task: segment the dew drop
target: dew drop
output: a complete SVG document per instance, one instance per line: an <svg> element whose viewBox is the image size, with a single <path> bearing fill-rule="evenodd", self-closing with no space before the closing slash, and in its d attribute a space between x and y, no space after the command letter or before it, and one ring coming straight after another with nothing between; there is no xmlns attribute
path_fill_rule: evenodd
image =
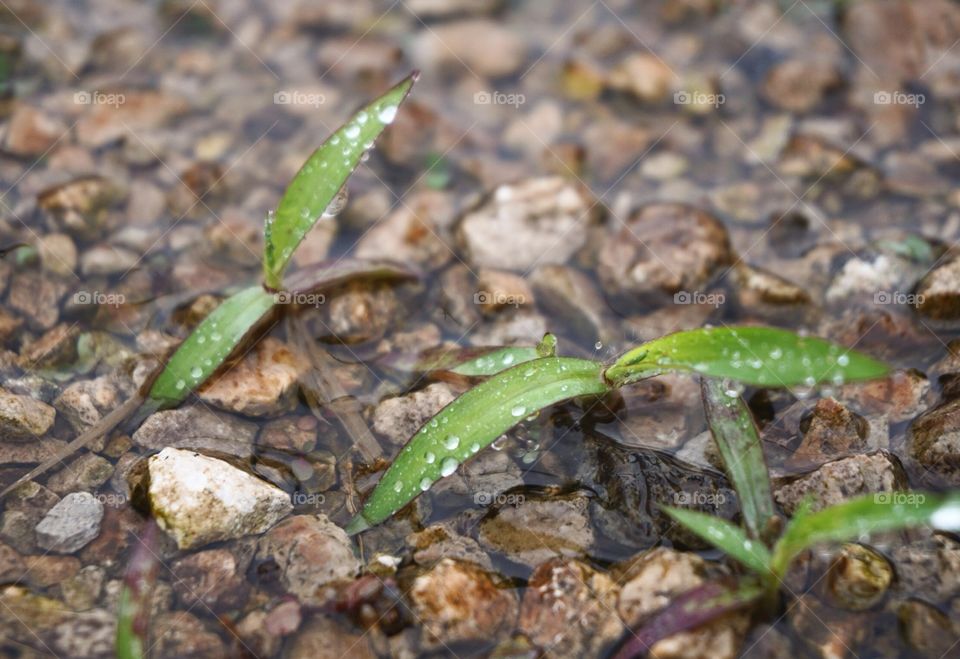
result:
<svg viewBox="0 0 960 659"><path fill-rule="evenodd" d="M362 111L356 115L355 119L358 125L362 125L366 123L368 119L368 115L366 111Z"/></svg>
<svg viewBox="0 0 960 659"><path fill-rule="evenodd" d="M217 332L213 332L210 337L213 342L218 342L222 340L222 336Z"/></svg>
<svg viewBox="0 0 960 659"><path fill-rule="evenodd" d="M460 441L460 437L453 435L449 435L444 441L444 446L449 450L453 450L459 447Z"/></svg>
<svg viewBox="0 0 960 659"><path fill-rule="evenodd" d="M435 454L431 452L427 452L424 456L424 459L427 464L432 464L435 462L436 458Z"/></svg>
<svg viewBox="0 0 960 659"><path fill-rule="evenodd" d="M449 476L455 472L459 464L457 460L453 458L449 457L445 458L441 464L441 476L445 477Z"/></svg>
<svg viewBox="0 0 960 659"><path fill-rule="evenodd" d="M841 366L847 366L849 363L849 356L845 354L843 354L838 357L837 358L837 364Z"/></svg>
<svg viewBox="0 0 960 659"><path fill-rule="evenodd" d="M394 485L393 489L395 493L399 493L402 491L403 487L403 483L399 481Z"/></svg>
<svg viewBox="0 0 960 659"><path fill-rule="evenodd" d="M517 417L523 417L526 413L526 408L523 406L515 406L511 411L512 416Z"/></svg>
<svg viewBox="0 0 960 659"><path fill-rule="evenodd" d="M179 390L183 390L186 385L184 380L178 380L176 383L176 389Z"/></svg>
<svg viewBox="0 0 960 659"><path fill-rule="evenodd" d="M387 124L392 123L395 118L398 109L396 105L389 105L380 109L377 116L380 122Z"/></svg>
<svg viewBox="0 0 960 659"><path fill-rule="evenodd" d="M196 366L191 369L190 374L191 378L195 380L199 379L204 371L198 366Z"/></svg>
<svg viewBox="0 0 960 659"><path fill-rule="evenodd" d="M507 353L502 359L502 365L507 366L513 363L514 359L515 358L513 354Z"/></svg>
<svg viewBox="0 0 960 659"><path fill-rule="evenodd" d="M431 479L424 477L420 482L420 487L421 491L425 491L429 490L433 483Z"/></svg>
<svg viewBox="0 0 960 659"><path fill-rule="evenodd" d="M202 334L198 334L197 339L197 344L203 345L206 341L206 337Z"/></svg>
<svg viewBox="0 0 960 659"><path fill-rule="evenodd" d="M360 133L360 129L359 125L355 124L351 124L344 130L344 134L349 140L354 140L358 137Z"/></svg>
<svg viewBox="0 0 960 659"><path fill-rule="evenodd" d="M480 448L480 447L479 443L474 442L470 447L470 451L475 454L475 453L479 452Z"/></svg>
<svg viewBox="0 0 960 659"><path fill-rule="evenodd" d="M603 347L603 345L601 341L597 341L594 346L596 348L594 349L600 351Z"/></svg>

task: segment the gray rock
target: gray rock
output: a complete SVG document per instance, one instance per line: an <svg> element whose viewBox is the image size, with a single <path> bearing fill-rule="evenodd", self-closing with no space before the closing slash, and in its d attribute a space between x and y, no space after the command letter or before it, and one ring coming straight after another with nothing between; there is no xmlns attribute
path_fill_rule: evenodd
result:
<svg viewBox="0 0 960 659"><path fill-rule="evenodd" d="M915 419L908 431L908 449L911 456L926 469L948 483L955 486L960 484L960 398L941 403Z"/></svg>
<svg viewBox="0 0 960 659"><path fill-rule="evenodd" d="M448 404L454 400L455 396L449 386L443 383L433 383L421 390L405 395L383 400L376 408L373 415L373 429L397 445L404 445L421 426Z"/></svg>
<svg viewBox="0 0 960 659"><path fill-rule="evenodd" d="M11 492L6 498L3 515L0 521L0 538L22 553L31 554L37 551L35 528L43 518L61 499L47 488L33 481L28 481Z"/></svg>
<svg viewBox="0 0 960 659"><path fill-rule="evenodd" d="M27 396L13 394L4 389L0 389L0 440L20 440L35 439L43 436L52 427L56 414L55 408Z"/></svg>
<svg viewBox="0 0 960 659"><path fill-rule="evenodd" d="M67 495L49 511L36 527L37 544L46 550L64 553L71 553L85 546L99 535L101 522L104 512L102 503L88 492L74 492Z"/></svg>
<svg viewBox="0 0 960 659"><path fill-rule="evenodd" d="M902 468L894 456L883 451L869 455L857 455L825 464L815 471L776 488L773 496L788 515L792 515L806 497L811 497L813 512L864 494L899 491L906 487L907 480Z"/></svg>
<svg viewBox="0 0 960 659"><path fill-rule="evenodd" d="M916 291L919 312L926 317L938 320L952 321L960 318L960 259L954 259L937 267L924 277L918 285Z"/></svg>
<svg viewBox="0 0 960 659"><path fill-rule="evenodd" d="M95 490L110 478L114 470L114 466L109 461L94 453L87 453L74 460L64 469L53 474L47 481L47 487L58 494L64 495L70 492Z"/></svg>
<svg viewBox="0 0 960 659"><path fill-rule="evenodd" d="M579 337L590 343L598 341L605 343L609 342L615 334L616 323L610 317L609 308L588 276L579 271L567 266L551 264L537 266L531 275L531 280L539 305L548 313L555 317L560 318L576 332Z"/></svg>
<svg viewBox="0 0 960 659"><path fill-rule="evenodd" d="M217 451L240 457L251 456L253 439L257 431L256 425L231 416L214 412L202 405L157 412L149 416L132 436L133 442L141 447L158 450L168 447Z"/></svg>

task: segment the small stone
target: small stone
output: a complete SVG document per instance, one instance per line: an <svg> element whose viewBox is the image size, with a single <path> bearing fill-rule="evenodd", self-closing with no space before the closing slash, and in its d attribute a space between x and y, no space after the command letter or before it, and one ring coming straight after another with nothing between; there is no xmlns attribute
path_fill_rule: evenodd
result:
<svg viewBox="0 0 960 659"><path fill-rule="evenodd" d="M0 579L5 583L13 583L22 579L25 571L25 564L22 558L16 549L5 544L0 544Z"/></svg>
<svg viewBox="0 0 960 659"><path fill-rule="evenodd" d="M860 452L867 446L867 438L870 431L869 424L863 417L850 411L832 397L818 400L811 414L801 421L800 428L803 438L802 442L790 458L790 463L795 466L819 465L829 460Z"/></svg>
<svg viewBox="0 0 960 659"><path fill-rule="evenodd" d="M112 275L125 273L137 266L141 259L140 255L130 250L118 246L102 245L97 245L84 250L80 258L80 265L82 273L86 277L101 275Z"/></svg>
<svg viewBox="0 0 960 659"><path fill-rule="evenodd" d="M60 276L67 277L74 275L77 267L78 257L76 245L69 235L62 233L52 233L41 237L36 244L41 264L44 270Z"/></svg>
<svg viewBox="0 0 960 659"><path fill-rule="evenodd" d="M732 254L726 230L719 220L699 209L679 204L654 204L645 206L631 214L620 230L609 233L599 251L598 274L605 289L612 294L643 296L648 295L702 292L718 269L732 261Z"/></svg>
<svg viewBox="0 0 960 659"><path fill-rule="evenodd" d="M737 286L738 301L741 307L752 311L764 305L770 305L776 307L775 312L783 313L783 306L796 305L805 305L811 302L810 295L805 289L774 273L740 262L734 269L734 280Z"/></svg>
<svg viewBox="0 0 960 659"><path fill-rule="evenodd" d="M523 272L541 263L564 263L586 243L586 229L594 220L591 204L586 195L574 185L559 177L531 178L512 185L505 184L496 188L493 194L478 207L466 213L459 223L459 238L470 262L477 266Z"/></svg>
<svg viewBox="0 0 960 659"><path fill-rule="evenodd" d="M610 577L580 561L569 559L553 559L538 566L530 576L520 607L518 629L528 636L532 642L542 648L549 648L549 656L562 657L600 656L604 647L616 640L624 630L619 618L611 613L615 610L620 588Z"/></svg>
<svg viewBox="0 0 960 659"><path fill-rule="evenodd" d="M118 185L103 177L97 176L82 176L68 182L48 188L39 194L37 200L38 205L55 220L56 224L71 234L88 238L96 237L106 223L108 207L123 198L125 192Z"/></svg>
<svg viewBox="0 0 960 659"><path fill-rule="evenodd" d="M347 629L333 619L322 614L314 616L301 627L292 641L289 651L286 655L290 659L339 659L346 657L361 659L373 659L377 656L371 648L368 634L363 634Z"/></svg>
<svg viewBox="0 0 960 659"><path fill-rule="evenodd" d="M168 447L217 451L240 457L249 457L252 453L252 443L257 430L256 425L229 415L217 413L202 405L184 407L156 412L148 417L134 433L131 438L135 444L144 448L158 450Z"/></svg>
<svg viewBox="0 0 960 659"><path fill-rule="evenodd" d="M18 551L27 554L37 553L35 527L61 498L45 487L33 481L28 481L7 495L0 528L0 537Z"/></svg>
<svg viewBox="0 0 960 659"><path fill-rule="evenodd" d="M951 485L960 484L960 399L956 398L941 403L915 419L908 431L908 449L911 456L925 468Z"/></svg>
<svg viewBox="0 0 960 659"><path fill-rule="evenodd" d="M488 269L481 269L478 275L477 290L474 294L474 302L479 305L484 312L491 313L506 307L516 308L525 305L531 305L535 303L533 292L529 285L523 277L504 271Z"/></svg>
<svg viewBox="0 0 960 659"><path fill-rule="evenodd" d="M553 317L560 318L581 338L592 344L598 341L606 344L614 337L612 327L616 324L610 319L609 308L591 279L583 273L570 267L561 265L546 264L538 267L531 275L530 279L537 297L538 305Z"/></svg>
<svg viewBox="0 0 960 659"><path fill-rule="evenodd" d="M61 553L71 553L80 549L97 537L104 512L103 504L92 495L86 492L74 492L67 495L49 511L36 527L37 541L40 548Z"/></svg>
<svg viewBox="0 0 960 659"><path fill-rule="evenodd" d="M76 432L81 433L88 429L121 404L121 393L113 375L105 375L93 380L86 380L75 382L66 387L58 398L54 401L54 405L69 422Z"/></svg>
<svg viewBox="0 0 960 659"><path fill-rule="evenodd" d="M24 564L26 568L22 577L32 585L38 588L47 588L71 578L77 574L81 566L80 560L73 556L58 556L46 554L39 556L30 556L24 557Z"/></svg>
<svg viewBox="0 0 960 659"><path fill-rule="evenodd" d="M75 491L94 491L109 479L115 467L107 460L94 453L87 453L75 459L64 469L53 474L47 481L47 488L56 493L62 495Z"/></svg>
<svg viewBox="0 0 960 659"><path fill-rule="evenodd" d="M148 479L146 495L152 512L161 527L175 539L179 548L184 549L263 532L292 510L289 496L281 490L221 460L200 455L194 452L172 448L167 448L147 459Z"/></svg>
<svg viewBox="0 0 960 659"><path fill-rule="evenodd" d="M5 132L3 136L3 149L13 155L20 157L33 157L46 155L49 150L54 147L58 140L66 135L67 127L60 121L52 118L37 108L26 105L17 105L7 123Z"/></svg>
<svg viewBox="0 0 960 659"><path fill-rule="evenodd" d="M512 590L498 585L493 575L471 564L445 558L414 580L409 595L414 614L422 624L422 642L425 648L436 648L464 641L477 641L490 642L505 637L514 626L518 611L517 599Z"/></svg>
<svg viewBox="0 0 960 659"><path fill-rule="evenodd" d="M0 440L23 440L36 438L44 436L53 424L57 412L53 407L27 396L16 395L0 388Z"/></svg>
<svg viewBox="0 0 960 659"><path fill-rule="evenodd" d="M412 46L413 59L424 68L445 67L463 73L464 66L472 75L494 78L508 75L517 71L524 62L526 51L525 41L514 31L492 20L479 18L439 23L427 30L421 30Z"/></svg>
<svg viewBox="0 0 960 659"><path fill-rule="evenodd" d="M357 258L388 258L404 263L416 263L432 269L440 267L453 257L451 249L441 237L453 220L454 206L450 193L432 190L425 190L410 195L405 202L365 232L357 243L355 254Z"/></svg>
<svg viewBox="0 0 960 659"><path fill-rule="evenodd" d="M960 319L960 259L955 259L938 266L923 278L916 288L917 309L923 316L937 320L950 321Z"/></svg>
<svg viewBox="0 0 960 659"><path fill-rule="evenodd" d="M609 87L629 92L642 101L651 102L657 102L666 99L674 85L675 77L673 72L667 64L653 53L634 53L627 56L609 75L608 81Z"/></svg>
<svg viewBox="0 0 960 659"><path fill-rule="evenodd" d="M322 309L326 318L319 328L323 339L330 342L351 344L378 339L384 334L393 321L397 311L397 299L392 289L382 285L372 285L365 283L347 285L329 294Z"/></svg>
<svg viewBox="0 0 960 659"><path fill-rule="evenodd" d="M73 362L77 357L77 340L80 334L79 327L75 324L70 325L61 323L45 333L40 337L24 346L18 358L18 365L26 371L61 366Z"/></svg>
<svg viewBox="0 0 960 659"><path fill-rule="evenodd" d="M907 596L920 593L932 602L944 602L960 593L960 543L947 535L937 533L919 540L893 547L891 551L891 557L895 567L897 578L895 586L899 592Z"/></svg>
<svg viewBox="0 0 960 659"><path fill-rule="evenodd" d="M493 570L493 564L488 555L473 538L460 535L447 526L438 524L428 527L421 531L409 535L406 539L407 544L414 549L413 559L417 564L427 566L435 563L444 558L450 558L475 564L487 570Z"/></svg>
<svg viewBox="0 0 960 659"><path fill-rule="evenodd" d="M257 439L257 445L286 452L307 453L313 450L317 442L318 430L318 420L312 416L298 416L285 418L267 422L262 428Z"/></svg>
<svg viewBox="0 0 960 659"><path fill-rule="evenodd" d="M104 568L94 565L89 565L82 568L74 575L60 582L60 589L65 603L75 611L84 611L92 608L100 597L105 579L106 574Z"/></svg>
<svg viewBox="0 0 960 659"><path fill-rule="evenodd" d="M76 123L76 136L80 144L91 147L100 147L126 136L132 131L135 136L160 127L189 109L188 101L165 92L150 90L142 91L131 89L125 89L113 95L117 103L99 103L92 106Z"/></svg>
<svg viewBox="0 0 960 659"><path fill-rule="evenodd" d="M789 483L775 488L774 497L788 515L792 515L808 496L814 512L863 494L899 491L905 489L907 481L903 469L892 455L881 451L870 455L857 455L824 464L820 468Z"/></svg>
<svg viewBox="0 0 960 659"><path fill-rule="evenodd" d="M828 607L810 593L799 595L794 606L788 612L789 622L799 642L807 647L812 655L820 659L833 659L847 656L850 648L861 647L867 630L867 621L864 614L847 612ZM823 620L830 620L829 627Z"/></svg>
<svg viewBox="0 0 960 659"><path fill-rule="evenodd" d="M218 548L194 553L172 562L173 588L179 599L187 610L199 605L203 609L218 611L242 608L247 599L249 586L233 553L227 549Z"/></svg>
<svg viewBox="0 0 960 659"><path fill-rule="evenodd" d="M946 615L930 604L919 600L910 600L901 603L896 610L902 635L908 646L920 656L931 657L946 657L955 649L960 639L956 626Z"/></svg>
<svg viewBox="0 0 960 659"><path fill-rule="evenodd" d="M519 495L519 503L501 506L481 522L478 539L487 550L505 554L513 561L533 567L553 557L574 557L587 555L595 539L588 511L589 502L586 497L579 495L538 499L528 498Z"/></svg>
<svg viewBox="0 0 960 659"><path fill-rule="evenodd" d="M21 271L14 274L10 282L10 291L8 297L9 308L20 313L31 328L42 331L49 330L55 326L59 318L59 303L66 291L66 286L63 282L33 271Z"/></svg>
<svg viewBox="0 0 960 659"><path fill-rule="evenodd" d="M842 84L842 77L833 62L822 58L812 58L799 57L788 59L773 66L768 73L763 85L762 92L766 99L775 106L793 112L807 112L818 105L826 92Z"/></svg>
<svg viewBox="0 0 960 659"><path fill-rule="evenodd" d="M893 568L886 558L874 550L860 544L845 544L832 562L828 576L828 591L834 602L845 610L858 611L872 608L882 601L893 580Z"/></svg>
<svg viewBox="0 0 960 659"><path fill-rule="evenodd" d="M423 424L429 420L454 399L455 395L448 385L437 382L429 385L423 389L406 395L382 400L373 413L373 430L398 446L405 444Z"/></svg>
<svg viewBox="0 0 960 659"><path fill-rule="evenodd" d="M198 391L201 400L224 410L251 416L266 416L279 414L289 409L295 402L296 385L303 367L303 360L284 343L270 336L257 343L254 349L245 355L241 361L208 380Z"/></svg>
<svg viewBox="0 0 960 659"><path fill-rule="evenodd" d="M208 629L198 618L186 611L176 610L160 613L151 618L151 629L156 638L152 651L157 657L225 657L229 655L223 641L217 633Z"/></svg>
<svg viewBox="0 0 960 659"><path fill-rule="evenodd" d="M258 542L255 561L256 571L264 578L276 578L286 591L296 596L305 604L320 605L329 600L334 593L332 586L339 582L352 580L360 570L361 564L354 555L350 539L343 530L335 525L324 515L296 515L271 528Z"/></svg>

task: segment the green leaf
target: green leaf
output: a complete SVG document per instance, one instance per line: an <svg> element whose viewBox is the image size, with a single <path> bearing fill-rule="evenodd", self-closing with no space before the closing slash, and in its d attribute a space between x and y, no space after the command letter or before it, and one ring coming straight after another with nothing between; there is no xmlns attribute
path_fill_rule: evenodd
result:
<svg viewBox="0 0 960 659"><path fill-rule="evenodd" d="M194 331L179 347L151 388L149 398L155 406L168 407L178 404L205 381L227 358L247 333L275 304L275 294L267 292L260 286L254 286L240 291L221 303Z"/></svg>
<svg viewBox="0 0 960 659"><path fill-rule="evenodd" d="M783 329L764 327L718 327L677 332L646 343L626 353L605 371L605 377L614 386L622 386L666 371L690 371L713 377L726 378L753 385L771 387L813 386L824 381L838 385L848 381L881 377L889 373L886 365L863 354L815 337L803 337Z"/></svg>
<svg viewBox="0 0 960 659"><path fill-rule="evenodd" d="M122 584L117 606L117 626L115 638L115 656L119 659L140 659L146 655L145 649L148 645L151 598L156 582L159 568L158 547L159 528L154 520L150 518L140 536L134 535L136 543L131 553L129 562Z"/></svg>
<svg viewBox="0 0 960 659"><path fill-rule="evenodd" d="M665 506L660 507L679 523L706 541L712 544L760 575L767 575L770 563L770 552L762 542L750 539L743 530L722 518L694 511Z"/></svg>
<svg viewBox="0 0 960 659"><path fill-rule="evenodd" d="M758 432L750 412L737 390L731 389L721 381L704 377L701 384L702 394L707 422L724 462L726 472L738 495L745 526L753 539L762 539L768 522L775 512L768 472Z"/></svg>
<svg viewBox="0 0 960 659"><path fill-rule="evenodd" d="M475 377L494 375L519 364L531 361L539 357L536 347L512 346L493 350L483 355L465 361L454 367L449 369L451 372L466 376Z"/></svg>
<svg viewBox="0 0 960 659"><path fill-rule="evenodd" d="M265 228L264 276L267 286L273 289L280 289L285 269L296 248L325 211L376 139L393 120L399 106L406 97L419 74L415 72L355 114L348 122L335 132L312 154L289 184L272 218L268 218Z"/></svg>
<svg viewBox="0 0 960 659"><path fill-rule="evenodd" d="M605 394L609 389L601 377L602 364L588 360L548 356L513 367L494 376L468 391L449 404L419 430L401 451L379 482L360 513L346 528L350 534L356 533L383 521L429 488L440 478L453 474L457 467L525 418L552 404L579 396Z"/></svg>
<svg viewBox="0 0 960 659"><path fill-rule="evenodd" d="M954 531L960 530L960 493L945 495L916 492L884 492L864 496L833 506L812 514L796 513L773 550L772 570L779 578L784 575L792 559L807 548L822 542L853 540L867 534L900 529L912 526L929 525L943 530Z"/></svg>

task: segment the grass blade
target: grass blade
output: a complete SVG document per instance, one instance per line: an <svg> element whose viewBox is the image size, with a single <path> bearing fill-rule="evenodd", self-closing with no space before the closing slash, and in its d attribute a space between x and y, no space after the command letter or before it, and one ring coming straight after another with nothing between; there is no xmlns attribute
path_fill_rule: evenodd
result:
<svg viewBox="0 0 960 659"><path fill-rule="evenodd" d="M385 259L364 259L342 258L336 260L317 263L298 270L284 278L284 291L290 294L305 294L331 288L347 282L361 279L370 280L419 280L420 274L403 264Z"/></svg>
<svg viewBox="0 0 960 659"><path fill-rule="evenodd" d="M889 373L886 365L863 354L815 337L805 337L786 330L766 327L718 327L677 332L646 343L626 353L605 371L605 378L615 386L620 386L667 371L691 371L718 378L727 378L751 385L771 387L812 386L827 381L838 385L848 381L881 377Z"/></svg>
<svg viewBox="0 0 960 659"><path fill-rule="evenodd" d="M706 541L721 549L727 554L760 575L766 575L769 569L771 554L763 543L750 539L742 529L724 519L703 513L666 506L660 508L682 525Z"/></svg>
<svg viewBox="0 0 960 659"><path fill-rule="evenodd" d="M768 472L758 432L748 408L737 391L731 390L721 381L710 378L703 378L701 383L702 395L707 422L724 462L726 473L738 495L745 527L753 539L762 539L768 522L775 512Z"/></svg>
<svg viewBox="0 0 960 659"><path fill-rule="evenodd" d="M402 450L381 479L359 515L354 518L347 527L349 534L357 533L386 519L432 485L437 479L452 474L458 466L528 416L552 404L579 396L604 394L609 390L601 376L602 364L588 360L559 357L546 357L515 366L494 376L465 393L448 405L418 431Z"/></svg>
<svg viewBox="0 0 960 659"><path fill-rule="evenodd" d="M863 496L811 514L797 513L789 524L774 549L772 568L775 574L782 577L793 558L806 549L820 542L852 540L867 534L900 529L912 526L930 525L943 530L954 531L960 530L960 494L941 495L928 493L886 492Z"/></svg>
<svg viewBox="0 0 960 659"><path fill-rule="evenodd" d="M330 136L307 160L289 184L272 218L268 218L265 229L264 276L268 287L280 289L284 271L295 249L322 215L381 132L391 123L401 102L405 99L417 77L415 72L358 112L344 125Z"/></svg>
<svg viewBox="0 0 960 659"><path fill-rule="evenodd" d="M475 377L494 375L516 365L531 361L539 357L536 347L522 346L511 346L496 349L478 357L473 358L463 362L449 370L460 375Z"/></svg>
<svg viewBox="0 0 960 659"><path fill-rule="evenodd" d="M765 593L762 585L756 581L744 579L738 582L708 582L676 597L635 633L628 633L627 638L612 656L612 659L632 659L646 656L653 645L664 638L699 627L731 612L742 609L756 602Z"/></svg>
<svg viewBox="0 0 960 659"><path fill-rule="evenodd" d="M134 537L138 544L133 549L124 579L118 602L115 653L119 659L143 659L149 634L149 617L151 606L151 595L157 579L159 565L158 552L158 536L159 528L153 519L149 519L140 537Z"/></svg>
<svg viewBox="0 0 960 659"><path fill-rule="evenodd" d="M178 404L205 381L226 359L247 333L275 304L275 295L266 291L260 286L255 286L240 291L221 303L194 331L178 348L150 389L149 398L155 407L168 407Z"/></svg>

